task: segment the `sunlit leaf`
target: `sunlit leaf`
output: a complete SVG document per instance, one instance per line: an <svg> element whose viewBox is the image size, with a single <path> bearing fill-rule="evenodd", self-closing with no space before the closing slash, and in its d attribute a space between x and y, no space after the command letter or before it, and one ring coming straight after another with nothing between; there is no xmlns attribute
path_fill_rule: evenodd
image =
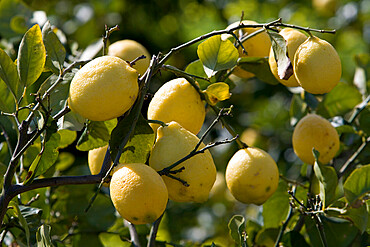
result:
<svg viewBox="0 0 370 247"><path fill-rule="evenodd" d="M264 227L269 228L276 228L280 227L282 223L286 218L290 208L290 203L289 205L290 197L288 193L287 194L288 188L287 184L284 180L280 180L279 185L277 189L273 195L263 204L263 209L262 214L264 221Z"/></svg>
<svg viewBox="0 0 370 247"><path fill-rule="evenodd" d="M66 51L64 47L60 41L57 36L53 31L51 27L49 20L43 27L42 31L43 39L45 45L47 58L46 56L46 66L51 69L54 73L59 74L63 67L64 62L66 54Z"/></svg>
<svg viewBox="0 0 370 247"><path fill-rule="evenodd" d="M362 101L362 97L360 92L354 87L345 83L340 82L332 91L325 95L324 100L319 104L318 109L318 114L324 116L333 117L338 115L342 115L350 111L358 104Z"/></svg>
<svg viewBox="0 0 370 247"><path fill-rule="evenodd" d="M204 70L202 62L199 60L197 60L189 64L188 65L185 70L186 73L200 77L207 78L207 76ZM199 79L197 77L196 81L199 83L199 87L203 90L206 89L210 82L205 80Z"/></svg>
<svg viewBox="0 0 370 247"><path fill-rule="evenodd" d="M34 83L39 77L43 71L45 63L46 57L46 52L45 47L43 43L41 30L38 24L36 24L26 32L20 44L18 53L17 66L19 76L22 84L28 86Z"/></svg>
<svg viewBox="0 0 370 247"><path fill-rule="evenodd" d="M37 247L50 247L54 246L51 241L50 233L51 229L52 228L48 225L44 224L38 228L37 234L36 232Z"/></svg>
<svg viewBox="0 0 370 247"><path fill-rule="evenodd" d="M105 247L114 247L118 246L127 247L131 247L132 245L133 244L127 241L124 241L121 239L119 234L113 233L104 232L99 234L99 239L103 245Z"/></svg>
<svg viewBox="0 0 370 247"><path fill-rule="evenodd" d="M17 203L13 201L11 201L8 207L11 207L13 210L16 216L17 216L21 226L22 226L25 232L27 241L27 245L29 245L30 236L30 232L29 227L26 220L25 219L21 212L19 207Z"/></svg>
<svg viewBox="0 0 370 247"><path fill-rule="evenodd" d="M21 95L23 91L23 87L20 84L20 83L16 66L12 60L4 50L0 49L0 78L4 81L8 88L11 92L14 97L15 100L18 100Z"/></svg>
<svg viewBox="0 0 370 247"><path fill-rule="evenodd" d="M239 54L237 50L230 40L222 40L220 35L216 35L208 39L199 45L197 51L198 56L204 67L205 72L209 78L216 74L219 70L226 70L231 68L235 66L238 58Z"/></svg>
<svg viewBox="0 0 370 247"><path fill-rule="evenodd" d="M111 128L112 124L113 126L118 121L115 119L111 120L102 122L98 121L89 121L83 133L77 143L77 144L76 148L81 151L86 151L97 148L107 145L110 138Z"/></svg>
<svg viewBox="0 0 370 247"><path fill-rule="evenodd" d="M59 148L65 148L71 144L73 143L77 136L77 133L74 131L69 130L65 129L61 129L63 130L59 130L58 132L60 135Z"/></svg>
<svg viewBox="0 0 370 247"><path fill-rule="evenodd" d="M248 238L247 237L247 242L249 246L253 246L255 242L255 238L258 233L262 228L262 226L255 222L251 220L248 220L246 224L246 231Z"/></svg>
<svg viewBox="0 0 370 247"><path fill-rule="evenodd" d="M243 232L244 232L246 227L245 222L245 218L241 215L234 215L230 220L228 224L229 232L229 233L231 237L234 241L236 246L246 246L246 244L243 238Z"/></svg>
<svg viewBox="0 0 370 247"><path fill-rule="evenodd" d="M16 107L16 103L13 95L5 83L0 79L0 90L1 94L0 101L0 111L11 113L15 111ZM0 117L1 119L1 115Z"/></svg>
<svg viewBox="0 0 370 247"><path fill-rule="evenodd" d="M267 32L269 36L271 41L271 45L274 55L278 70L278 75L280 79L288 80L293 74L293 67L291 62L288 56L288 53L285 39L279 34L274 32Z"/></svg>
<svg viewBox="0 0 370 247"><path fill-rule="evenodd" d="M206 90L203 91L205 94L207 98L207 102L212 105L214 105L218 103L219 101L223 101L228 99L232 96L231 95L229 91L229 85L225 83L221 82L217 82L219 83L214 83L209 85Z"/></svg>
<svg viewBox="0 0 370 247"><path fill-rule="evenodd" d="M280 83L279 82L272 73L268 62L268 58L254 57L244 57L238 59L238 64L240 68L252 73L259 79L264 82L272 85L276 85Z"/></svg>
<svg viewBox="0 0 370 247"><path fill-rule="evenodd" d="M349 203L350 204L354 203L357 200L367 193L370 193L370 164L368 164L354 170L349 176L344 183L344 193L345 197Z"/></svg>

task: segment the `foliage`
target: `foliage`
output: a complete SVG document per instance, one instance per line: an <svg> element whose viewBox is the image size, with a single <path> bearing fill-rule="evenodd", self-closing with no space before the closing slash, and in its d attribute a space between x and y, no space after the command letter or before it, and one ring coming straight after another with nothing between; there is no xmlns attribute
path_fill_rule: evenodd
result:
<svg viewBox="0 0 370 247"><path fill-rule="evenodd" d="M339 1L334 15L328 16L314 9L309 1L161 1L157 4L152 1L75 1L1 0L0 5L0 168L1 180L0 215L4 217L0 239L3 246L15 244L22 246L133 246L131 228L117 215L110 199L108 189L98 186L109 172L107 168L97 176L90 176L87 164L87 151L110 143L112 160L117 162L121 154L127 162L146 162L155 138L146 118L147 92L152 93L169 78L180 75L199 85L194 85L207 102L209 111L201 134L207 132L204 142L216 142L251 129L257 133L252 144L269 152L279 166L280 180L277 192L262 206L246 205L233 200L222 181L214 188L208 201L202 204L169 202L160 224L135 226L139 241L145 243L152 227L158 227L155 246L273 246L277 240L287 246L365 246L369 244L370 177L369 166L370 71L369 40L365 24L370 14L368 1ZM331 92L324 95L313 95L296 88L287 88L278 83L269 70L267 58L237 58L237 50L231 40L223 40L217 31L240 19L242 9L246 18L266 23L282 17L283 21L266 27L275 43L273 47L280 64L287 65L286 50L275 30L282 23L291 23L296 27L307 26L320 29L337 29L336 34L316 33L319 37L328 40L337 49L342 61L343 75L340 83ZM105 122L89 121L70 111L66 102L70 82L77 69L91 59L101 55L103 44L100 38L105 24L112 26L118 24L122 30L111 34L110 41L126 38L131 38L143 43L153 55L161 51L165 54L152 60L151 73L140 79L141 94L131 111L123 117ZM314 112L330 120L341 136L341 149L330 165L324 165L316 162L314 166L303 164L295 155L291 146L291 138L294 125L309 112ZM214 146L211 151L218 170L224 173L227 162L243 142L249 143L253 137L248 135L245 140L240 138L231 144ZM237 64L257 76L247 80L233 79L229 72ZM231 108L231 113L220 117L221 123L206 131L222 107ZM176 53L171 51L173 47L179 48Z"/></svg>

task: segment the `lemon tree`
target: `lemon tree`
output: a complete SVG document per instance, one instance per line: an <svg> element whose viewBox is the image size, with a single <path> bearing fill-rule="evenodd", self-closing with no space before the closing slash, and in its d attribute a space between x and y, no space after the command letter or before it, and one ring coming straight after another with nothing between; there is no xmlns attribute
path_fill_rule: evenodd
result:
<svg viewBox="0 0 370 247"><path fill-rule="evenodd" d="M104 56L95 59L87 64L80 70L76 74L71 82L68 103L71 109L82 116L90 120L97 121L103 121L112 119L118 117L126 112L134 103L138 94L137 72L126 62L119 58L111 56Z"/></svg>

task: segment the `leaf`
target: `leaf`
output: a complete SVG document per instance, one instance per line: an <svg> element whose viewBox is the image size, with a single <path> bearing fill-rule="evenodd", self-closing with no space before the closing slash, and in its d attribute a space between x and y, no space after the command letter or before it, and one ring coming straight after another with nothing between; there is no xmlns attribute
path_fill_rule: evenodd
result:
<svg viewBox="0 0 370 247"><path fill-rule="evenodd" d="M50 231L51 227L49 225L43 224L38 229L37 234L36 232L37 247L52 247L53 245L51 241L50 235Z"/></svg>
<svg viewBox="0 0 370 247"><path fill-rule="evenodd" d="M231 237L234 241L236 246L246 246L246 244L244 240L243 235L245 231L246 226L245 223L245 218L241 215L234 215L230 220L228 224L229 232L229 233Z"/></svg>
<svg viewBox="0 0 370 247"><path fill-rule="evenodd" d="M297 231L292 230L284 234L284 235L281 242L282 242L284 247L308 247L310 246L306 241L304 237Z"/></svg>
<svg viewBox="0 0 370 247"><path fill-rule="evenodd" d="M117 120L113 119L114 120L104 121L89 121L83 133L77 143L77 144L76 148L81 151L87 151L104 146L109 143L111 129L109 126L115 125L115 124Z"/></svg>
<svg viewBox="0 0 370 247"><path fill-rule="evenodd" d="M280 83L279 82L272 73L268 62L268 58L254 57L244 57L238 59L238 65L240 68L252 73L259 79L264 82L272 85L276 85Z"/></svg>
<svg viewBox="0 0 370 247"><path fill-rule="evenodd" d="M14 211L15 215L17 216L21 226L22 226L26 234L27 244L29 246L30 235L30 231L27 222L23 216L20 210L20 209L16 203L17 202L11 201L9 204L8 208L11 207Z"/></svg>
<svg viewBox="0 0 370 247"><path fill-rule="evenodd" d="M10 22L10 28L16 32L19 33L24 33L26 32L28 28L26 18L25 20L25 16L21 15L17 15L13 17Z"/></svg>
<svg viewBox="0 0 370 247"><path fill-rule="evenodd" d="M1 94L0 101L0 111L6 112L7 113L11 113L15 112L16 108L16 103L13 95L5 83L0 79L0 90ZM2 117L1 115L0 118Z"/></svg>
<svg viewBox="0 0 370 247"><path fill-rule="evenodd" d="M307 103L304 102L304 101L299 95L295 94L292 97L292 98L290 106L290 122L291 126L295 126L301 118L302 118L307 114L308 110Z"/></svg>
<svg viewBox="0 0 370 247"><path fill-rule="evenodd" d="M278 71L278 75L280 79L287 80L293 75L293 67L291 62L288 56L288 52L285 39L279 34L274 32L267 32L269 36L271 41L271 45L274 55L275 60L277 64Z"/></svg>
<svg viewBox="0 0 370 247"><path fill-rule="evenodd" d="M200 77L207 78L207 76L204 70L202 62L200 60L196 60L189 64L187 66L185 70L186 73ZM199 83L199 87L203 90L207 88L210 84L210 82L205 80L199 79L197 77L197 82Z"/></svg>
<svg viewBox="0 0 370 247"><path fill-rule="evenodd" d="M354 208L349 208L345 214L341 216L349 220L354 223L359 230L363 233L366 231L368 223L369 223L368 220L369 213L367 209L366 204L363 203L360 207Z"/></svg>
<svg viewBox="0 0 370 247"><path fill-rule="evenodd" d="M290 207L290 197L288 193L288 187L286 182L280 179L278 187L274 194L263 204L263 209L262 214L264 221L264 228L279 228L284 220L285 220L288 214Z"/></svg>
<svg viewBox="0 0 370 247"><path fill-rule="evenodd" d="M255 242L256 246L272 246L277 238L279 233L279 229L269 228L262 228L258 233L255 238Z"/></svg>
<svg viewBox="0 0 370 247"><path fill-rule="evenodd" d="M332 117L340 115L344 115L346 113L350 111L358 104L362 101L362 95L355 87L342 82L340 82L332 91L325 95L324 99L319 105L317 110L319 115L325 116Z"/></svg>
<svg viewBox="0 0 370 247"><path fill-rule="evenodd" d="M74 142L77 136L77 133L74 131L69 130L65 129L62 129L57 132L60 134L59 148L65 148L67 147Z"/></svg>
<svg viewBox="0 0 370 247"><path fill-rule="evenodd" d="M42 29L43 41L45 45L46 51L46 63L45 65L52 70L55 74L59 74L62 71L65 58L66 54L66 51L64 47L60 41L57 36L53 31L51 27L49 20L48 22L46 22Z"/></svg>
<svg viewBox="0 0 370 247"><path fill-rule="evenodd" d="M4 50L0 49L0 77L5 83L17 102L18 98L19 99L23 91L22 85L21 87L16 66L12 60Z"/></svg>
<svg viewBox="0 0 370 247"><path fill-rule="evenodd" d="M258 233L262 228L262 226L255 222L251 220L248 220L246 224L247 242L249 246L253 246L255 242L255 238Z"/></svg>
<svg viewBox="0 0 370 247"><path fill-rule="evenodd" d="M344 195L350 205L352 204L362 197L365 194L370 192L370 164L368 164L354 170L348 177L344 183Z"/></svg>
<svg viewBox="0 0 370 247"><path fill-rule="evenodd" d="M114 247L118 246L127 247L131 247L132 245L130 242L126 241L122 241L119 234L113 233L104 232L99 234L99 239L103 245L105 247Z"/></svg>
<svg viewBox="0 0 370 247"><path fill-rule="evenodd" d="M26 32L20 44L18 53L17 66L18 72L22 85L29 86L33 84L39 77L43 71L45 63L46 57L46 52L45 47L43 43L41 30L38 24L36 24Z"/></svg>
<svg viewBox="0 0 370 247"><path fill-rule="evenodd" d="M121 163L145 163L152 149L153 145L155 141L155 136L154 132L145 119L140 115L133 134L123 150L120 160Z"/></svg>
<svg viewBox="0 0 370 247"><path fill-rule="evenodd" d="M212 37L201 43L198 47L197 52L198 56L204 67L205 72L209 78L216 74L218 71L230 69L236 65L239 55L238 51L235 47L230 40L222 40L220 34Z"/></svg>
<svg viewBox="0 0 370 247"><path fill-rule="evenodd" d="M335 170L332 166L322 165L317 162L318 156L315 156L316 160L314 166L314 171L315 175L319 181L320 185L320 197L322 201L324 209L332 203L336 198L336 194L338 182L338 178ZM313 151L317 152L316 150Z"/></svg>
<svg viewBox="0 0 370 247"><path fill-rule="evenodd" d="M225 83L221 82L217 82L209 85L206 90L202 91L205 93L207 100L207 102L211 105L216 105L219 101L223 101L228 99L231 97L231 93L229 91L229 85Z"/></svg>

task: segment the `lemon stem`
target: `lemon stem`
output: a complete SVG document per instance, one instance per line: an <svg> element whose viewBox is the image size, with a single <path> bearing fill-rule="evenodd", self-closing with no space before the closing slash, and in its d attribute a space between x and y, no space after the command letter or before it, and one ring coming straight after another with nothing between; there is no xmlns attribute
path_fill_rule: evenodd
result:
<svg viewBox="0 0 370 247"><path fill-rule="evenodd" d="M167 124L162 121L158 120L154 120L148 119L148 121L147 119L148 123L158 124L162 126L163 127L169 126Z"/></svg>

